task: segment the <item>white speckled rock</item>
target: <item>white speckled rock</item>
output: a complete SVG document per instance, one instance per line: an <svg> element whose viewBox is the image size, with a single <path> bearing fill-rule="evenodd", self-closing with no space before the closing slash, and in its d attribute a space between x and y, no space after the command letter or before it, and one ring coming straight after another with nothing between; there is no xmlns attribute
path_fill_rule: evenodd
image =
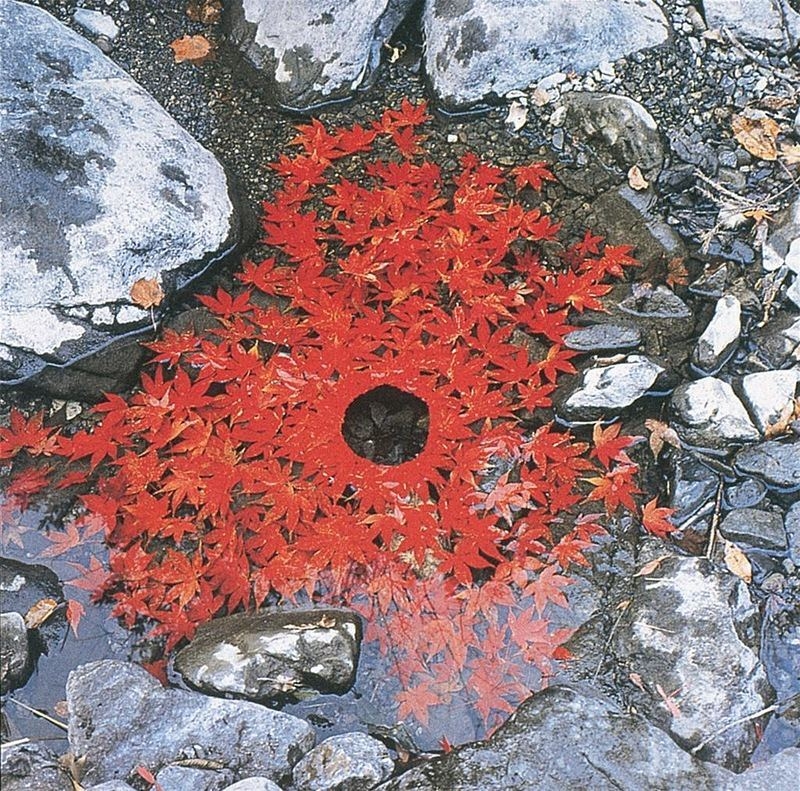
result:
<svg viewBox="0 0 800 791"><path fill-rule="evenodd" d="M383 744L367 734L355 732L330 737L307 753L296 765L293 775L296 791L368 791L391 775L394 765L388 750Z"/></svg>
<svg viewBox="0 0 800 791"><path fill-rule="evenodd" d="M514 89L523 89L552 73L569 70L586 71L605 61L612 61L626 54L663 43L669 37L669 25L658 4L649 0L605 0L599 3L580 0L537 0L536 4L524 0L432 0L424 4L423 23L426 42L425 69L439 102L451 109L473 104L491 95L502 96Z"/></svg>
<svg viewBox="0 0 800 791"><path fill-rule="evenodd" d="M307 110L319 104L349 98L357 88L367 81L379 65L384 46L411 7L411 0L356 0L323 3L316 0L233 0L226 5L230 26L230 38L263 75L268 90L280 105L291 110Z"/></svg>
<svg viewBox="0 0 800 791"><path fill-rule="evenodd" d="M742 390L745 403L761 433L767 432L769 428L790 416L794 410L797 385L800 380L800 370L796 369L760 372L745 376L742 381Z"/></svg>
<svg viewBox="0 0 800 791"><path fill-rule="evenodd" d="M588 369L583 375L580 385L576 391L566 399L559 411L567 420L594 420L601 417L615 414L631 404L650 390L663 368L647 358L639 355L630 355L626 361L608 366Z"/></svg>
<svg viewBox="0 0 800 791"><path fill-rule="evenodd" d="M678 421L676 428L680 437L690 445L721 450L726 448L732 442L754 442L760 438L760 433L751 421L749 415L729 384L715 377L705 377L699 380L679 385L672 394L670 403Z"/></svg>
<svg viewBox="0 0 800 791"><path fill-rule="evenodd" d="M719 370L729 357L735 348L741 334L741 303L734 295L725 295L717 301L714 314L698 340L692 354L692 363L703 373L712 374Z"/></svg>
<svg viewBox="0 0 800 791"><path fill-rule="evenodd" d="M305 696L321 691L344 692L353 682L359 654L361 630L360 620L354 612L339 608L311 608L313 609L265 610L250 614L238 614L218 618L201 626L190 644L179 652L175 660L175 668L191 686L212 694L232 694L254 700Z"/></svg>

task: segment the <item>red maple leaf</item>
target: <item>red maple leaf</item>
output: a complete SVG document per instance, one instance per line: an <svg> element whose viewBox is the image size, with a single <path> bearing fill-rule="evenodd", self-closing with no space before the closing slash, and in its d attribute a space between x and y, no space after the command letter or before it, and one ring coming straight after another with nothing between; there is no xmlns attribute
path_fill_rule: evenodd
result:
<svg viewBox="0 0 800 791"><path fill-rule="evenodd" d="M591 452L592 457L597 458L606 469L610 469L613 461L625 464L632 464L631 460L623 450L642 439L641 437L619 436L622 425L621 423L614 423L603 429L601 423L597 422L593 429L592 439L594 447Z"/></svg>
<svg viewBox="0 0 800 791"><path fill-rule="evenodd" d="M657 507L657 497L651 500L642 507L642 524L647 531L661 538L666 538L670 533L675 531L677 527L668 520L674 512L674 509L666 507Z"/></svg>

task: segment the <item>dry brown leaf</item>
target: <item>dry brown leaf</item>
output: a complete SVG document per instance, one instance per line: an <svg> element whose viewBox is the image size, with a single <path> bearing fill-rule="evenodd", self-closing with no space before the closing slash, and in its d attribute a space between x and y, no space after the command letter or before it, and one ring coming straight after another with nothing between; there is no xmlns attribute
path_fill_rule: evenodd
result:
<svg viewBox="0 0 800 791"><path fill-rule="evenodd" d="M188 62L199 65L212 58L216 47L214 43L202 35L187 35L173 41L169 45L173 52L176 63L184 62Z"/></svg>
<svg viewBox="0 0 800 791"><path fill-rule="evenodd" d="M750 154L764 160L773 161L777 158L777 152L776 139L780 131L779 125L771 118L761 111L745 110L742 114L734 116L732 120L732 126L734 137Z"/></svg>
<svg viewBox="0 0 800 791"><path fill-rule="evenodd" d="M792 424L800 415L800 399L796 399L789 403L782 409L780 413L765 429L764 434L766 439L771 439L789 432Z"/></svg>
<svg viewBox="0 0 800 791"><path fill-rule="evenodd" d="M655 419L647 419L644 426L651 432L649 440L649 445L655 459L657 459L665 444L668 444L675 448L681 448L681 442L675 430L666 423Z"/></svg>
<svg viewBox="0 0 800 791"><path fill-rule="evenodd" d="M640 191L647 189L649 185L649 181L644 176L638 165L633 165L628 171L627 176L629 185L633 190Z"/></svg>
<svg viewBox="0 0 800 791"><path fill-rule="evenodd" d="M59 607L59 603L54 599L50 598L44 598L32 605L24 616L25 625L27 629L36 629L49 619L54 612Z"/></svg>
<svg viewBox="0 0 800 791"><path fill-rule="evenodd" d="M787 165L791 165L800 164L800 145L796 144L782 144L780 147L779 154L782 161Z"/></svg>
<svg viewBox="0 0 800 791"><path fill-rule="evenodd" d="M60 717L65 719L69 717L69 708L67 700L62 700L56 702L53 706L53 710L56 715Z"/></svg>
<svg viewBox="0 0 800 791"><path fill-rule="evenodd" d="M725 564L730 571L748 584L752 581L752 567L750 562L743 551L731 541L724 540L724 551L723 555Z"/></svg>
<svg viewBox="0 0 800 791"><path fill-rule="evenodd" d="M147 309L159 305L163 301L164 293L160 285L156 279L151 279L141 278L134 283L130 290L130 297L132 302L138 306Z"/></svg>
<svg viewBox="0 0 800 791"><path fill-rule="evenodd" d="M683 286L688 285L689 273L685 265L684 258L677 257L670 260L667 266L667 271L666 284L674 289L675 286Z"/></svg>
<svg viewBox="0 0 800 791"><path fill-rule="evenodd" d="M217 23L220 19L223 10L221 0L190 0L186 9L186 13L189 19L207 25L212 25Z"/></svg>
<svg viewBox="0 0 800 791"><path fill-rule="evenodd" d="M668 554L664 554L644 564L633 576L636 577L647 576L656 570L664 560L671 556Z"/></svg>

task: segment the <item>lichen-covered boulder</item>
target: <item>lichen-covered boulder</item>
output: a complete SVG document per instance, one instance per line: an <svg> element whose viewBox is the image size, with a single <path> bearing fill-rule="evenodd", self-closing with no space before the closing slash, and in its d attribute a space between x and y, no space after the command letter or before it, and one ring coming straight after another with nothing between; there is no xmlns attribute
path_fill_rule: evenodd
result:
<svg viewBox="0 0 800 791"><path fill-rule="evenodd" d="M537 693L523 702L517 712L486 741L457 747L450 752L412 769L380 786L381 791L441 791L446 788L464 791L555 789L658 789L662 791L708 791L725 787L736 776L720 767L697 760L681 749L662 731L642 718L622 711L616 704L583 685L557 685Z"/></svg>
<svg viewBox="0 0 800 791"><path fill-rule="evenodd" d="M287 110L306 111L320 104L350 98L356 89L368 82L378 67L384 47L413 4L412 0L354 0L319 2L315 0L233 0L228 6L229 37L263 76L271 98Z"/></svg>
<svg viewBox="0 0 800 791"><path fill-rule="evenodd" d="M656 570L636 578L631 601L616 630L612 644L623 671L636 674L637 684L633 692L636 708L669 733L686 749L698 748L698 757L719 763L737 772L745 768L758 740L748 716L767 707L774 696L758 656L758 612L743 581L726 570L719 569L703 558L664 558Z"/></svg>
<svg viewBox="0 0 800 791"><path fill-rule="evenodd" d="M157 280L168 297L204 269L212 259L234 243L239 233L237 215L229 194L227 178L220 163L167 114L149 94L95 46L39 8L12 0L0 0L0 98L0 382L13 385L30 379L59 396L91 399L114 387L140 360L133 350L114 356L108 351L113 342L152 324L151 312L133 301L130 290L138 279ZM92 357L104 349L106 365L98 368Z"/></svg>
<svg viewBox="0 0 800 791"><path fill-rule="evenodd" d="M658 4L650 0L605 0L599 3L580 0L540 0L534 3L523 0L432 0L424 5L423 22L425 38L425 68L438 102L449 110L474 104L492 96L501 97L513 89L523 89L552 73L569 70L584 71L594 68L602 61L612 61L624 55L663 43L669 37L669 25Z"/></svg>

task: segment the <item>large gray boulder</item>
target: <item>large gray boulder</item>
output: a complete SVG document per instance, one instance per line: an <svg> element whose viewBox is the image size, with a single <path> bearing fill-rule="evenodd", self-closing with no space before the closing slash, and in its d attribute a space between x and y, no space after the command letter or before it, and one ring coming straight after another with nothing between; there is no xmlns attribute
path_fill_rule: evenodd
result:
<svg viewBox="0 0 800 791"><path fill-rule="evenodd" d="M112 341L151 324L151 313L133 303L130 290L137 279L157 279L167 295L189 282L238 237L238 219L229 195L227 178L220 163L168 115L146 91L88 41L39 8L10 0L0 0L0 309L0 381L12 385L36 376L41 385L62 396L98 397L139 361L133 352L109 358L109 371L98 371L89 363L71 377L57 370L108 348Z"/></svg>
<svg viewBox="0 0 800 791"><path fill-rule="evenodd" d="M612 61L627 54L664 43L669 35L669 25L657 3L652 0L605 0L601 3L581 0L433 0L425 5L423 23L426 42L425 67L437 100L447 109L458 109L491 97L501 97L511 90L522 89L552 73L571 70L586 71L605 61Z"/></svg>
<svg viewBox="0 0 800 791"><path fill-rule="evenodd" d="M625 672L638 674L637 689L632 689L637 710L671 734L684 748L699 748L698 756L738 772L746 767L758 740L749 716L767 707L774 696L758 656L758 611L743 580L717 568L703 558L672 558L664 559L655 571L636 577L630 603L615 632L612 646Z"/></svg>
<svg viewBox="0 0 800 791"><path fill-rule="evenodd" d="M69 741L72 754L85 760L85 772L82 782L86 785L113 780L125 780L138 765L145 765L153 774L176 760L196 757L220 763L237 777L262 776L279 783L289 781L294 764L315 744L314 728L298 718L250 702L222 700L178 689L163 689L158 681L138 665L112 660L104 660L83 665L71 673L67 685L67 699L69 710Z"/></svg>
<svg viewBox="0 0 800 791"><path fill-rule="evenodd" d="M262 74L274 101L286 109L305 112L315 106L351 97L357 88L367 83L378 67L384 47L413 4L412 0L349 0L345 2L309 0L234 0L227 4L229 37Z"/></svg>
<svg viewBox="0 0 800 791"><path fill-rule="evenodd" d="M700 791L720 788L735 776L720 767L698 761L682 750L663 732L640 717L623 712L617 705L585 686L558 685L537 693L523 703L510 720L485 742L464 745L378 787L383 791L441 791L448 788L463 791L577 789L641 791Z"/></svg>

